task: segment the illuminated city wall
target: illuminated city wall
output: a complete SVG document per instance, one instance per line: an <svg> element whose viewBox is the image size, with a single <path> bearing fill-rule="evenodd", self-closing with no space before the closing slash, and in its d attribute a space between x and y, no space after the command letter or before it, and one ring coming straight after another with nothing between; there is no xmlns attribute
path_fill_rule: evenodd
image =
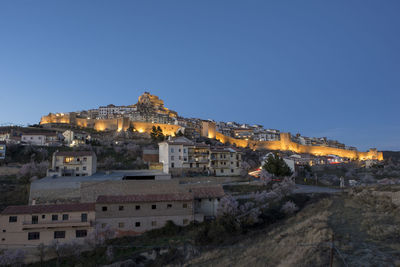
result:
<svg viewBox="0 0 400 267"><path fill-rule="evenodd" d="M164 135L168 135L175 136L175 133L182 127L178 125L164 124L162 124L146 122L141 122L131 121L130 124L135 129L140 132L144 132L149 133L151 132L153 126L157 127L159 126L162 130Z"/></svg>
<svg viewBox="0 0 400 267"><path fill-rule="evenodd" d="M73 115L72 117L68 114L59 115L54 114L50 114L41 118L40 124L58 123L62 123L74 125L85 128L92 128L98 131L103 131L107 130L116 131L126 131L130 127L132 127L139 132L144 133L150 133L153 126L157 127L159 126L163 131L163 135L170 135L174 136L177 131L182 127L178 125L162 124L155 123L130 121L129 118L102 119L95 119L75 118Z"/></svg>
<svg viewBox="0 0 400 267"><path fill-rule="evenodd" d="M216 134L216 139L223 143L228 143L234 144L239 147L249 147L253 149L266 149L271 150L292 151L296 153L305 153L312 154L318 156L335 155L352 159L364 160L371 159L379 160L383 160L383 153L378 151L374 149L371 149L367 152L362 152L342 149L322 146L307 146L296 143L291 141L289 133L281 133L279 141L258 141L238 139L226 136L218 132Z"/></svg>

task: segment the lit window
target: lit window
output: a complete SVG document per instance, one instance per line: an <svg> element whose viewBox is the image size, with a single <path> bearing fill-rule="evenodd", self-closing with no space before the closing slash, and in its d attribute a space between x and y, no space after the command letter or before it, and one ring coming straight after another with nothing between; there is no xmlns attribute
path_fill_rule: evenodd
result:
<svg viewBox="0 0 400 267"><path fill-rule="evenodd" d="M124 223L123 222L119 222L118 225L119 228L124 228Z"/></svg>
<svg viewBox="0 0 400 267"><path fill-rule="evenodd" d="M73 157L65 157L64 160L65 163L69 163L73 161Z"/></svg>

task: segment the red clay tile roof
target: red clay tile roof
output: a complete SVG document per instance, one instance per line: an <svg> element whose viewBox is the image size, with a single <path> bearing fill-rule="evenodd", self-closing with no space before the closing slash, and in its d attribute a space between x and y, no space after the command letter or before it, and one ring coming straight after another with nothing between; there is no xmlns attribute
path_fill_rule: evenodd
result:
<svg viewBox="0 0 400 267"><path fill-rule="evenodd" d="M212 187L195 187L191 188L192 193L193 191L194 197L195 199L204 198L217 198L222 197L226 194L221 186L214 186Z"/></svg>
<svg viewBox="0 0 400 267"><path fill-rule="evenodd" d="M94 211L95 207L94 203L77 203L75 204L64 204L46 205L35 205L27 206L29 205L19 206L8 206L1 214L5 215L6 214L25 214L48 213L56 213L69 212L90 211Z"/></svg>
<svg viewBox="0 0 400 267"><path fill-rule="evenodd" d="M106 195L102 195L98 197L96 203L124 203L147 202L155 202L178 201L189 201L193 200L193 195L189 193L177 193L173 194L158 194L130 195L114 196Z"/></svg>
<svg viewBox="0 0 400 267"><path fill-rule="evenodd" d="M92 151L62 151L58 152L55 152L55 156L93 156L95 153Z"/></svg>

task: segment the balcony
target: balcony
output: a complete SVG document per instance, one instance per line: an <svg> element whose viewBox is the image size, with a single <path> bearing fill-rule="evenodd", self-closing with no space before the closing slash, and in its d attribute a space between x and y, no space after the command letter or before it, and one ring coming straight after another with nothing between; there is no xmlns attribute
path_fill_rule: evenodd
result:
<svg viewBox="0 0 400 267"><path fill-rule="evenodd" d="M38 221L40 222L25 221L21 224L23 224L23 230L35 229L50 228L56 228L75 227L89 227L93 226L93 221L89 221L83 222L80 220L67 220L63 221L61 220L59 221Z"/></svg>

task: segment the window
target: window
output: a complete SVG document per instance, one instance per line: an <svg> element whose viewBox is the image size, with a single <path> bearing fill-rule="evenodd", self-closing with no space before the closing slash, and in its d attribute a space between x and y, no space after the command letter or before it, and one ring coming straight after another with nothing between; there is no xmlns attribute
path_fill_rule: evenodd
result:
<svg viewBox="0 0 400 267"><path fill-rule="evenodd" d="M38 216L34 215L32 217L32 224L38 224Z"/></svg>
<svg viewBox="0 0 400 267"><path fill-rule="evenodd" d="M183 219L183 223L184 225L188 224L188 219Z"/></svg>
<svg viewBox="0 0 400 267"><path fill-rule="evenodd" d="M174 148L171 148L171 153L174 153Z"/></svg>
<svg viewBox="0 0 400 267"><path fill-rule="evenodd" d="M65 238L65 231L55 231L54 234L54 239L58 239Z"/></svg>
<svg viewBox="0 0 400 267"><path fill-rule="evenodd" d="M81 169L86 170L87 170L87 167L86 166L82 166L84 167Z"/></svg>
<svg viewBox="0 0 400 267"><path fill-rule="evenodd" d="M136 205L135 208L136 210L140 210L140 205Z"/></svg>
<svg viewBox="0 0 400 267"><path fill-rule="evenodd" d="M123 211L124 210L124 206L119 206L119 211Z"/></svg>
<svg viewBox="0 0 400 267"><path fill-rule="evenodd" d="M174 168L174 163L171 163L171 168Z"/></svg>
<svg viewBox="0 0 400 267"><path fill-rule="evenodd" d="M67 214L63 214L62 216L62 220L65 221L69 219L69 215Z"/></svg>
<svg viewBox="0 0 400 267"><path fill-rule="evenodd" d="M123 222L119 222L118 225L119 228L124 228L124 223Z"/></svg>
<svg viewBox="0 0 400 267"><path fill-rule="evenodd" d="M178 149L178 152L181 152L181 149Z"/></svg>
<svg viewBox="0 0 400 267"><path fill-rule="evenodd" d="M65 163L68 163L73 161L73 157L65 157L64 160Z"/></svg>
<svg viewBox="0 0 400 267"><path fill-rule="evenodd" d="M3 229L2 232L5 233L7 231Z"/></svg>
<svg viewBox="0 0 400 267"><path fill-rule="evenodd" d="M233 171L235 170L231 169L231 173L235 172Z"/></svg>
<svg viewBox="0 0 400 267"><path fill-rule="evenodd" d="M171 156L171 161L175 160L174 159L174 156Z"/></svg>
<svg viewBox="0 0 400 267"><path fill-rule="evenodd" d="M87 160L87 158L85 156L83 159L83 162L86 162Z"/></svg>
<svg viewBox="0 0 400 267"><path fill-rule="evenodd" d="M224 171L225 170L221 169L221 173L224 173Z"/></svg>
<svg viewBox="0 0 400 267"><path fill-rule="evenodd" d="M58 221L58 215L52 215L52 221Z"/></svg>
<svg viewBox="0 0 400 267"><path fill-rule="evenodd" d="M172 204L167 204L167 208L169 209L172 208Z"/></svg>
<svg viewBox="0 0 400 267"><path fill-rule="evenodd" d="M156 221L152 221L151 224L153 226L157 226L157 222Z"/></svg>
<svg viewBox="0 0 400 267"><path fill-rule="evenodd" d="M102 209L102 211L107 211L107 206L103 206Z"/></svg>
<svg viewBox="0 0 400 267"><path fill-rule="evenodd" d="M106 226L106 223L102 223L101 226L103 228L107 227Z"/></svg>
<svg viewBox="0 0 400 267"><path fill-rule="evenodd" d="M76 167L76 171L79 171L79 167Z"/></svg>
<svg viewBox="0 0 400 267"><path fill-rule="evenodd" d="M139 222L135 222L135 227L140 227L141 223Z"/></svg>
<svg viewBox="0 0 400 267"><path fill-rule="evenodd" d="M9 218L9 222L17 222L17 216L10 216Z"/></svg>
<svg viewBox="0 0 400 267"><path fill-rule="evenodd" d="M44 215L42 215L42 219L45 219L47 217Z"/></svg>
<svg viewBox="0 0 400 267"><path fill-rule="evenodd" d="M76 238L80 238L88 236L87 235L87 230L76 230Z"/></svg>
<svg viewBox="0 0 400 267"><path fill-rule="evenodd" d="M156 209L156 205L152 205L152 209Z"/></svg>
<svg viewBox="0 0 400 267"><path fill-rule="evenodd" d="M187 203L183 203L183 208L187 208L188 207Z"/></svg>
<svg viewBox="0 0 400 267"><path fill-rule="evenodd" d="M38 232L28 232L28 240L36 240L40 239L40 233Z"/></svg>
<svg viewBox="0 0 400 267"><path fill-rule="evenodd" d="M184 153L186 153L186 149L184 147L183 152Z"/></svg>
<svg viewBox="0 0 400 267"><path fill-rule="evenodd" d="M87 222L87 214L86 213L82 213L81 216L81 222Z"/></svg>

